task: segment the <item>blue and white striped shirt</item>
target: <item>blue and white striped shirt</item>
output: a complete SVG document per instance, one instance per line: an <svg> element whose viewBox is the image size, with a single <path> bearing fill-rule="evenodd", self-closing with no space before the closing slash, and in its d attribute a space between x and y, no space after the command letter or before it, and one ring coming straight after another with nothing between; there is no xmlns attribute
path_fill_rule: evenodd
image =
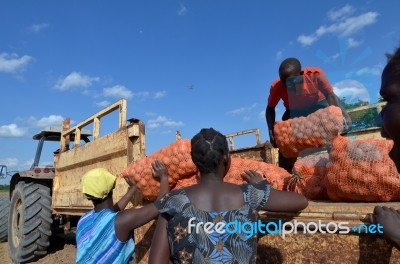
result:
<svg viewBox="0 0 400 264"><path fill-rule="evenodd" d="M84 214L80 219L77 226L76 240L77 242L77 254L76 263L88 264L89 263L128 263L131 259L134 252L135 245L131 236L126 242L122 242L116 237L114 224L117 213L109 209L105 209L98 212L92 210Z"/></svg>

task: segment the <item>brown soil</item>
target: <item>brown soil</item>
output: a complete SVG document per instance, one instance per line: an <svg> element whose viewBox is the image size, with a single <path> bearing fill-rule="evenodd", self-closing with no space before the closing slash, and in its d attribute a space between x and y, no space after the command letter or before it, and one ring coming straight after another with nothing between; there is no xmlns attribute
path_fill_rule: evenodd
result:
<svg viewBox="0 0 400 264"><path fill-rule="evenodd" d="M65 238L53 237L50 242L50 246L48 250L48 254L34 262L30 263L53 264L70 264L68 263L74 264L76 256L76 247L75 243L74 238ZM7 241L0 244L0 263L12 263Z"/></svg>
<svg viewBox="0 0 400 264"><path fill-rule="evenodd" d="M57 264L75 264L76 252L75 237L71 235L72 236L66 237L52 237L50 242L50 246L48 250L48 254L34 262L30 263ZM0 245L0 263L5 264L12 263L8 246L8 242L2 242ZM0 192L0 196L4 195L8 195L8 192Z"/></svg>

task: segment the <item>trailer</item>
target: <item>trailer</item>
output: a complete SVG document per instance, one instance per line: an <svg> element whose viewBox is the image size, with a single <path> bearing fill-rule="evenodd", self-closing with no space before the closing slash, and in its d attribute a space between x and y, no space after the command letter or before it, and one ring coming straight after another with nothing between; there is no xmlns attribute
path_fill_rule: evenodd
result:
<svg viewBox="0 0 400 264"><path fill-rule="evenodd" d="M70 128L70 119L65 119L60 130L51 129L42 131L33 137L39 142L34 163L29 170L18 172L12 175L10 187L11 204L9 213L8 240L12 262L19 263L34 260L46 255L50 237L56 233L74 233L79 217L94 207L81 193L81 178L84 173L95 167L104 167L117 176L131 163L146 157L145 125L137 118L126 119L127 109L126 100L122 99ZM327 232L323 229L313 233L304 234L300 228L298 234L287 234L284 238L278 234L266 234L259 237L258 248L258 263L400 263L400 252L392 247L380 236L369 232L366 214L372 212L375 205L383 205L400 209L400 203L335 203L327 201L310 201L309 206L299 214L279 214L271 212L261 212L261 218L264 224L296 222L325 224L331 223L348 222L350 226L364 226L345 235L337 232ZM227 134L232 155L277 164L277 149L273 148L269 142L260 143L258 129ZM156 221L153 220L134 231L136 262L147 263L149 250L153 236ZM43 144L47 141L60 141L59 149L54 152L54 166L40 167L39 162ZM101 119L113 112L118 112L118 129L100 137ZM256 146L239 149L234 148L234 137L249 133L256 133ZM128 186L122 178L118 177L113 196L115 202L126 193ZM148 203L138 191L132 200L130 206L139 207ZM92 127L91 132L85 128Z"/></svg>

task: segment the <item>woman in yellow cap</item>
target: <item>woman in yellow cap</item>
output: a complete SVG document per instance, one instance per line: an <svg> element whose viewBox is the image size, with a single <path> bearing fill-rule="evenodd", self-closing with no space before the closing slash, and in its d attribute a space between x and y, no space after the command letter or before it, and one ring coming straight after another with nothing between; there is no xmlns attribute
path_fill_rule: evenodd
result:
<svg viewBox="0 0 400 264"><path fill-rule="evenodd" d="M132 208L123 210L131 199L136 191L136 187L134 183L129 177L125 178L130 187L126 194L114 206L112 196L113 190L115 186L116 177L104 168L96 168L86 172L82 179L82 192L94 205L94 209L84 214L78 222L76 238L77 244L77 254L76 263L127 263L134 260L133 254L135 246L132 237L132 231L158 216L158 211L152 203L138 209ZM152 163L153 172L153 176L160 179L160 187L159 198L169 191L167 170L163 163L157 160Z"/></svg>

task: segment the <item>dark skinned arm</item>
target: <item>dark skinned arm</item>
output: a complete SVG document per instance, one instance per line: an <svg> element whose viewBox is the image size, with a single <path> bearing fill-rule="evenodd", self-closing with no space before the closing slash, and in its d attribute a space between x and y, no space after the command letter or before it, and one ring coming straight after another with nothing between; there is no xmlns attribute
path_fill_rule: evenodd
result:
<svg viewBox="0 0 400 264"><path fill-rule="evenodd" d="M329 105L332 105L340 107L342 111L343 117L344 117L346 121L346 125L349 126L351 125L351 119L347 112L343 107L340 102L339 98L332 92L333 93L327 94L325 96Z"/></svg>
<svg viewBox="0 0 400 264"><path fill-rule="evenodd" d="M371 223L376 224L383 226L383 235L388 241L391 244L399 250L400 250L400 211L393 208L389 208L384 206L375 206L373 214L368 214L369 219Z"/></svg>
<svg viewBox="0 0 400 264"><path fill-rule="evenodd" d="M270 194L268 199L263 209L267 211L278 212L298 212L304 209L308 206L308 201L306 197L302 195L295 192L287 191L280 191L270 187ZM257 183L260 181L264 180L258 172L252 170L243 172L242 176L247 182L252 183Z"/></svg>
<svg viewBox="0 0 400 264"><path fill-rule="evenodd" d="M137 189L137 188L134 181L128 176L125 176L124 178L129 186L129 188L127 192L118 202L114 204L113 209L115 211L120 211L124 209L131 200L133 197Z"/></svg>
<svg viewBox="0 0 400 264"><path fill-rule="evenodd" d="M275 109L269 106L267 106L265 114L268 127L269 137L270 135L270 141L273 146L274 147L276 148L277 146L275 142L274 133L274 129L276 114Z"/></svg>
<svg viewBox="0 0 400 264"><path fill-rule="evenodd" d="M158 211L154 204L152 203L139 208L132 208L119 212L116 218L115 223L115 231L118 239L122 242L127 241L131 233L134 229L139 227L147 223L158 216ZM160 191L158 197L159 198L166 194L169 190L167 170L164 164L160 160L155 160L152 164L153 173L153 177L160 179Z"/></svg>
<svg viewBox="0 0 400 264"><path fill-rule="evenodd" d="M156 227L151 246L150 250L149 259L149 264L169 264L170 252L167 234L167 219L165 219L161 214L158 219Z"/></svg>

